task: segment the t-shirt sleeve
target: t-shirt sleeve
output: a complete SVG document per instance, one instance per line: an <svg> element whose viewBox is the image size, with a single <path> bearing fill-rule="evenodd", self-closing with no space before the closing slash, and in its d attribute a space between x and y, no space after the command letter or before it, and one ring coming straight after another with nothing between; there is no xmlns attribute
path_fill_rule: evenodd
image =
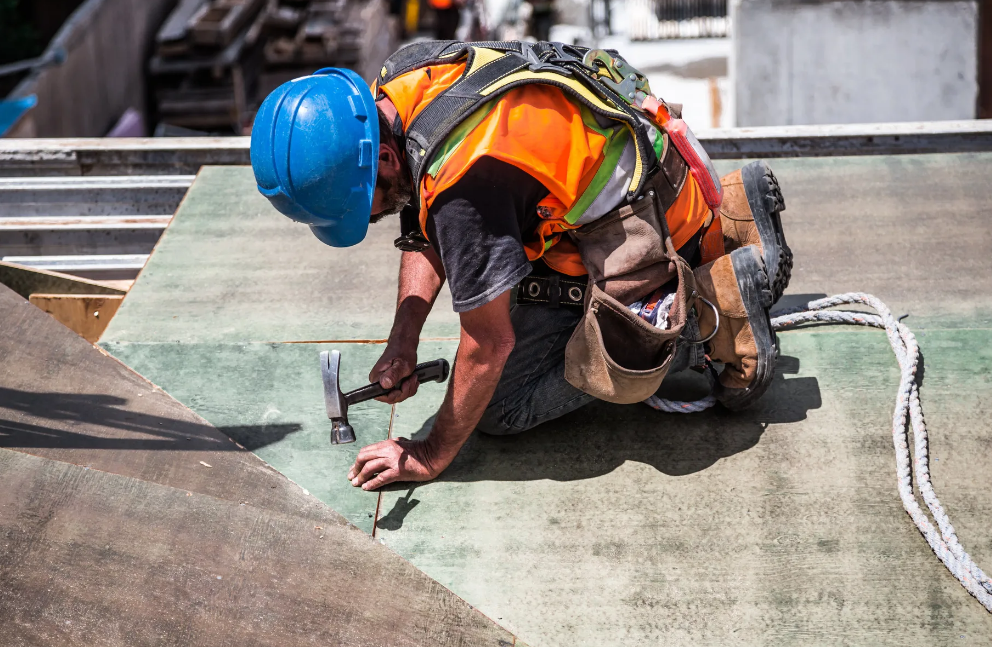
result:
<svg viewBox="0 0 992 647"><path fill-rule="evenodd" d="M484 156L454 185L435 198L430 209L426 226L427 235L442 261L453 300L454 312L464 312L484 305L511 288L531 272L531 266L522 243L522 230L526 234L535 225L537 203L548 194L547 189L536 179L514 166Z"/></svg>

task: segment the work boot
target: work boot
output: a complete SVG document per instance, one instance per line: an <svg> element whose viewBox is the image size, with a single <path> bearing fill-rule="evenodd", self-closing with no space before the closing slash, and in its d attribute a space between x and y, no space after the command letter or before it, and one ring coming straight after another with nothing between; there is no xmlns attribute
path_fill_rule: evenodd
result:
<svg viewBox="0 0 992 647"><path fill-rule="evenodd" d="M778 300L789 284L793 262L793 255L785 240L780 214L786 207L777 179L772 171L764 161L755 161L721 179L724 195L720 210L720 216L725 250L728 254L737 249L753 244L759 247L769 275L774 301Z"/></svg>
<svg viewBox="0 0 992 647"><path fill-rule="evenodd" d="M723 405L732 410L747 408L765 392L773 379L776 354L776 338L770 324L769 309L774 301L758 246L752 245L736 249L731 253L694 270L696 289L700 298L696 303L700 336L706 343L707 354L711 360L725 365L724 370L720 373L714 394Z"/></svg>

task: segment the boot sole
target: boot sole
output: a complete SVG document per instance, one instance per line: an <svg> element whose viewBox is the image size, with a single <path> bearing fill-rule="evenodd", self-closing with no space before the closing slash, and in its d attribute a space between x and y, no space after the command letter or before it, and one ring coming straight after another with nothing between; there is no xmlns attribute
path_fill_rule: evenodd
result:
<svg viewBox="0 0 992 647"><path fill-rule="evenodd" d="M767 271L773 299L772 303L779 300L789 284L793 265L793 254L786 241L780 213L785 210L785 202L777 179L769 166L763 161L755 161L742 168L742 178L747 198L761 242L764 263Z"/></svg>
<svg viewBox="0 0 992 647"><path fill-rule="evenodd" d="M718 400L728 409L739 410L749 407L766 392L774 377L777 348L775 334L772 329L769 314L769 309L774 301L765 264L754 247L750 246L735 250L731 257L740 292L757 349L757 365L754 379L749 387L742 389L728 389L717 383L715 394Z"/></svg>

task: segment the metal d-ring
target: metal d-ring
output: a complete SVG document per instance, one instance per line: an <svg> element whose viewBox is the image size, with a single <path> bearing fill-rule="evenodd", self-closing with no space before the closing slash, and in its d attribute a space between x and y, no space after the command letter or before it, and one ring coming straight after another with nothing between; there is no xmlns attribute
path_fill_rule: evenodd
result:
<svg viewBox="0 0 992 647"><path fill-rule="evenodd" d="M720 313L713 303L701 296L696 295L698 299L704 302L713 310L716 324L714 329L710 335L703 339L691 341L688 343L695 344L703 344L713 339L719 331L720 325Z"/></svg>

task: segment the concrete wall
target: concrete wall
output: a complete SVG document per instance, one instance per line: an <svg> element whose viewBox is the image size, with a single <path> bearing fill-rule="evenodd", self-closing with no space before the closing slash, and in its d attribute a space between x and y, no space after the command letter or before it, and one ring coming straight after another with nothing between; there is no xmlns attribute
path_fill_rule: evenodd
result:
<svg viewBox="0 0 992 647"><path fill-rule="evenodd" d="M975 118L977 94L977 3L973 1L813 0L732 0L733 44L730 69L737 126L798 125L968 119Z"/></svg>
<svg viewBox="0 0 992 647"><path fill-rule="evenodd" d="M68 56L63 64L36 72L17 87L10 96L38 95L38 105L25 116L7 136L22 137L80 137L104 135L129 106L145 112L145 91L144 66L155 32L175 0L88 0L75 11L48 46L64 48Z"/></svg>

